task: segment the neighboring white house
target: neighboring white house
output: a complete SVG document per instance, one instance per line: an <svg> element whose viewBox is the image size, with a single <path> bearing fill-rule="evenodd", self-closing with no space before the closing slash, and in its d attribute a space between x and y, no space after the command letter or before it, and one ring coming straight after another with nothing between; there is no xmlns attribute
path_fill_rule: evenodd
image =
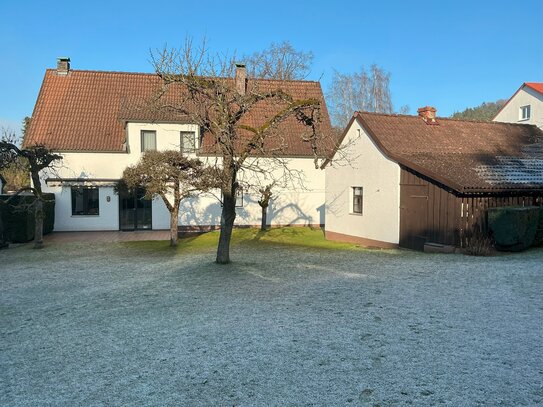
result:
<svg viewBox="0 0 543 407"><path fill-rule="evenodd" d="M74 70L70 69L69 59L59 59L57 69L47 69L23 145L44 144L63 156L61 166L54 171L44 171L41 175L44 192L54 192L56 197L55 216L55 231L64 231L159 229L169 229L169 214L161 199L143 200L141 191L131 195L116 192L116 187L126 167L136 163L146 150L164 150L179 149L189 156L214 161L213 149L199 127L172 113L154 112L141 108L160 88L161 82L157 75L151 74ZM272 225L324 225L324 170L315 169L311 147L302 141L302 127L288 122L284 130L286 139L291 141L283 154L289 165L305 179L304 188L289 185L275 188L268 212L268 223ZM182 202L179 219L180 228L205 228L220 225L221 208L220 193L202 195ZM242 190L239 196L236 221L236 225L259 225L261 214L257 193ZM286 81L279 84L282 89L296 97L315 97L323 101L323 125L326 130L331 128L319 82L306 81ZM278 86L272 81L260 80L266 86ZM236 75L236 80L249 81L242 75ZM263 106L261 111L269 111L269 106ZM242 179L252 175L241 174Z"/></svg>
<svg viewBox="0 0 543 407"><path fill-rule="evenodd" d="M390 248L398 246L422 250L427 243L458 247L473 228L485 205L543 205L543 132L535 126L504 123L465 121L435 117L436 109L428 106L418 110L419 116L393 115L376 113L356 112L346 129L336 156L326 166L326 239L352 242L367 246Z"/></svg>
<svg viewBox="0 0 543 407"><path fill-rule="evenodd" d="M503 122L529 124L533 124L543 129L543 83L527 82L522 84L520 88L515 93L505 104L496 115L493 119L494 121Z"/></svg>

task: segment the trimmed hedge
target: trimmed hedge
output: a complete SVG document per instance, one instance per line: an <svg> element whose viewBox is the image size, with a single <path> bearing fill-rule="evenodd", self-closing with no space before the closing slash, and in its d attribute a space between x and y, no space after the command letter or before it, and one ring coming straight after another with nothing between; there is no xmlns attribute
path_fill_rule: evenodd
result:
<svg viewBox="0 0 543 407"><path fill-rule="evenodd" d="M35 220L35 215L33 210L18 210L16 206L23 205L29 205L33 203L36 198L32 195L19 195L14 197L9 204L5 204L8 199L13 197L11 195L0 195L0 200L4 202L3 204L0 204L0 215L2 219L4 227L4 237L6 241L17 243L22 243L30 241L34 239ZM46 201L44 204L44 235L53 231L54 223L54 213L55 199L54 194L47 193L43 194Z"/></svg>
<svg viewBox="0 0 543 407"><path fill-rule="evenodd" d="M494 240L497 249L507 251L521 251L526 249L534 244L540 218L541 208L534 206L529 207L501 207L488 209L488 226Z"/></svg>
<svg viewBox="0 0 543 407"><path fill-rule="evenodd" d="M539 220L537 229L536 234L534 240L534 246L542 246L543 244L543 206L539 207Z"/></svg>

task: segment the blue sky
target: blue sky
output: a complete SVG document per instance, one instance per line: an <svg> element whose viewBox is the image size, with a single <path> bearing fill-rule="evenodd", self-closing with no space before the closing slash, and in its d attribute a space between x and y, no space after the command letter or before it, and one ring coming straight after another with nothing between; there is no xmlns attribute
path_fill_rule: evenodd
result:
<svg viewBox="0 0 543 407"><path fill-rule="evenodd" d="M186 35L199 39L205 36L213 50L246 54L266 48L271 42L289 41L298 49L314 52L315 58L310 79L320 80L326 91L334 69L347 73L376 62L391 73L391 89L395 106L409 105L413 114L420 105L434 105L442 117L489 100L509 97L525 81L543 82L543 4L542 0L514 1L435 1L431 2L393 1L283 1L263 2L239 0L235 2L169 1L150 2L128 1L1 1L0 6L0 125L19 130L22 117L31 115L46 67L54 67L58 56L70 56L73 69L112 70L150 72L149 49L181 45Z"/></svg>

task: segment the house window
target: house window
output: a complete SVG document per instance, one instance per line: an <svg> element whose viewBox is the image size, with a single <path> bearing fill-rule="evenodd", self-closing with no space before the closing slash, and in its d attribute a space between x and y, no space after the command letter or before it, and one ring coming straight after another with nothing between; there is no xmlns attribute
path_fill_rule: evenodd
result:
<svg viewBox="0 0 543 407"><path fill-rule="evenodd" d="M156 131L141 131L141 150L142 152L149 151L156 151Z"/></svg>
<svg viewBox="0 0 543 407"><path fill-rule="evenodd" d="M236 191L236 194L235 207L242 207L244 206L243 193L243 189L240 187L238 187ZM221 192L221 207L223 206L222 203L223 199L222 190Z"/></svg>
<svg viewBox="0 0 543 407"><path fill-rule="evenodd" d="M235 206L238 207L242 207L244 206L243 197L243 190L242 188L238 188L236 191L236 197Z"/></svg>
<svg viewBox="0 0 543 407"><path fill-rule="evenodd" d="M526 120L530 119L531 107L530 105L528 105L520 107L520 120Z"/></svg>
<svg viewBox="0 0 543 407"><path fill-rule="evenodd" d="M99 215L99 191L97 187L71 187L72 209L72 216L90 215L94 216Z"/></svg>
<svg viewBox="0 0 543 407"><path fill-rule="evenodd" d="M180 142L181 147L181 151L184 153L194 153L196 150L195 136L195 132L190 132L182 131L181 134L181 144Z"/></svg>
<svg viewBox="0 0 543 407"><path fill-rule="evenodd" d="M363 187L352 187L352 213L358 214L362 214L363 212Z"/></svg>

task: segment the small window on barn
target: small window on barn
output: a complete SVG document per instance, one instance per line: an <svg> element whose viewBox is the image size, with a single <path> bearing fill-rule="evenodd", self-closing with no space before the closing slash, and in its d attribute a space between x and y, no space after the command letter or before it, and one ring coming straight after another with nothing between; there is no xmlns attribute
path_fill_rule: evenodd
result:
<svg viewBox="0 0 543 407"><path fill-rule="evenodd" d="M143 130L145 131L141 131L141 150L142 152L149 151L156 151L156 131L147 131Z"/></svg>
<svg viewBox="0 0 543 407"><path fill-rule="evenodd" d="M95 216L99 215L99 191L97 187L71 187L72 211L72 216Z"/></svg>
<svg viewBox="0 0 543 407"><path fill-rule="evenodd" d="M531 111L531 106L529 105L525 105L527 106L521 106L520 109L520 120L526 120L530 119Z"/></svg>
<svg viewBox="0 0 543 407"><path fill-rule="evenodd" d="M362 214L363 212L363 187L352 187L352 213L357 214Z"/></svg>
<svg viewBox="0 0 543 407"><path fill-rule="evenodd" d="M194 153L196 150L196 141L195 132L191 132L183 131L181 133L181 151L184 153Z"/></svg>

